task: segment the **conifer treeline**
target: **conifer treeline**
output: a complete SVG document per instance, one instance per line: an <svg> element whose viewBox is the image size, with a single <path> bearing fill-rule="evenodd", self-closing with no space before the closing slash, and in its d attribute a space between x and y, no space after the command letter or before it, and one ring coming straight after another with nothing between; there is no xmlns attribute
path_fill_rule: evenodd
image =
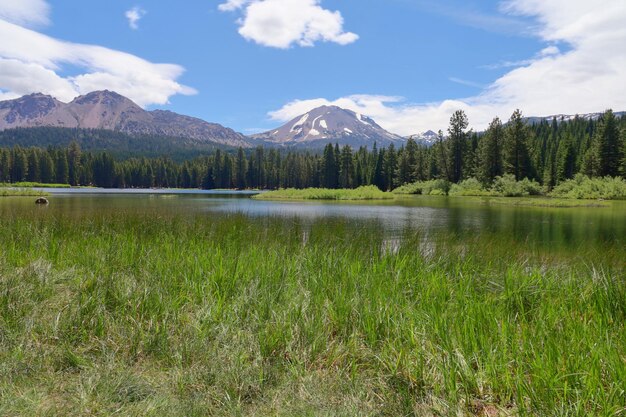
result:
<svg viewBox="0 0 626 417"><path fill-rule="evenodd" d="M451 118L446 139L440 130L438 142L428 148L410 139L399 150L392 145L384 149L353 148L328 144L321 153L258 148L247 151L240 149L233 153L217 150L213 154L177 164L168 158L136 158L118 161L108 153L84 153L75 142L67 148L27 148L17 147L0 149L0 182L11 183L24 181L123 188L127 187L214 188L304 188L308 187L349 188L372 184L386 191L410 182L441 178L454 182L473 177L488 185L497 176L508 173L518 179L529 178L551 187L581 172L590 176L617 176L626 174L626 117L618 118L609 110L598 120L546 121L530 126L525 124L519 111L514 112L507 124L495 118L485 133L479 134L467 130L468 121L464 111L457 111Z"/></svg>

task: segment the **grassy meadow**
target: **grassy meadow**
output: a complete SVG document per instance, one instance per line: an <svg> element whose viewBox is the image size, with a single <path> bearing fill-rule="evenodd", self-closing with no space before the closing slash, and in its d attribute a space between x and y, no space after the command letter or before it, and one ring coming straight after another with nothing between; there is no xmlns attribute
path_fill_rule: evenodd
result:
<svg viewBox="0 0 626 417"><path fill-rule="evenodd" d="M382 191L375 186L369 186L363 186L353 189L339 189L317 188L296 189L292 188L269 191L253 196L254 199L265 200L384 200L395 199L392 193Z"/></svg>
<svg viewBox="0 0 626 417"><path fill-rule="evenodd" d="M512 239L494 239L491 235L426 237L408 230L402 239L385 240L377 223L325 219L306 224L274 217L252 218L234 214L211 216L121 212L70 216L45 209L21 213L3 212L0 221L0 416L112 415L121 416L449 416L531 415L536 416L618 416L626 411L626 285L622 249L610 243L599 249L569 248L548 251Z"/></svg>

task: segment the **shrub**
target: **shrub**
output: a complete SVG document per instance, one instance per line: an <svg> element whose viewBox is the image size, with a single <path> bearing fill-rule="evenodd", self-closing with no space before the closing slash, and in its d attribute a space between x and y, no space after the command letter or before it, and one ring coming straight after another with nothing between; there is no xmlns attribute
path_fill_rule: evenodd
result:
<svg viewBox="0 0 626 417"><path fill-rule="evenodd" d="M406 184L400 187L396 188L393 192L396 194L411 194L434 195L447 195L450 188L450 184L448 181L441 179L437 179L433 180L425 181L420 181L409 184Z"/></svg>
<svg viewBox="0 0 626 417"><path fill-rule="evenodd" d="M457 184L453 184L450 189L449 195L460 196L492 196L497 195L494 191L485 189L481 182L474 178L469 178Z"/></svg>
<svg viewBox="0 0 626 417"><path fill-rule="evenodd" d="M516 181L514 176L511 174L506 174L496 178L491 190L495 192L497 195L511 197L515 197L542 194L543 189L536 181L525 178L520 181Z"/></svg>
<svg viewBox="0 0 626 417"><path fill-rule="evenodd" d="M564 181L556 186L550 195L554 197L582 199L626 199L626 180L618 177L591 178L578 173L573 179Z"/></svg>

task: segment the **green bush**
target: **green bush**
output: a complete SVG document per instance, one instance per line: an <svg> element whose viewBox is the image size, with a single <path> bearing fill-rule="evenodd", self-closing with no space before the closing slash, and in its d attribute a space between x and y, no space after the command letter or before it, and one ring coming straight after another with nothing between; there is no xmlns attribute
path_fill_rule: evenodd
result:
<svg viewBox="0 0 626 417"><path fill-rule="evenodd" d="M441 179L437 179L433 180L425 181L420 181L404 185L395 189L392 193L399 194L410 194L433 195L446 195L450 189L450 184L448 181Z"/></svg>
<svg viewBox="0 0 626 417"><path fill-rule="evenodd" d="M565 181L556 186L550 195L554 197L581 199L626 199L626 180L618 177L591 178L578 173L573 179Z"/></svg>
<svg viewBox="0 0 626 417"><path fill-rule="evenodd" d="M497 195L494 191L486 189L481 182L474 178L469 178L464 180L458 184L453 184L450 189L449 195L454 196L493 196Z"/></svg>
<svg viewBox="0 0 626 417"><path fill-rule="evenodd" d="M514 176L511 174L506 174L496 178L491 189L496 195L508 197L516 197L532 195L539 195L543 193L542 186L535 181L525 178L520 181L516 181Z"/></svg>

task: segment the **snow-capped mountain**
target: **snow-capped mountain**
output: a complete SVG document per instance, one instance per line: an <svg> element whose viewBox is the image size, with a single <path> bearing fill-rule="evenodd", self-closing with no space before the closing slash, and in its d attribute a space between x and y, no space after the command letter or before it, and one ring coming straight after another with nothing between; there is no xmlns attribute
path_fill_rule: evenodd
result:
<svg viewBox="0 0 626 417"><path fill-rule="evenodd" d="M40 94L32 94L12 100L0 101L0 129L39 127L54 127L113 130L133 135L146 134L190 139L198 143L215 143L230 146L251 147L245 136L221 125L163 110L146 111L129 99L112 91L96 91L77 97L69 103L64 103L48 95Z"/></svg>
<svg viewBox="0 0 626 417"><path fill-rule="evenodd" d="M373 119L353 111L334 106L321 106L295 118L277 129L251 136L251 139L271 145L317 148L322 147L328 143L337 143L354 147L365 146L372 147L375 143L380 147L385 147L391 144L400 145L404 143L405 139L389 132L380 127Z"/></svg>
<svg viewBox="0 0 626 417"><path fill-rule="evenodd" d="M561 114L546 116L534 116L523 118L527 123L532 124L539 123L543 121L551 121L555 118L558 123L562 122L571 121L578 117L579 119L586 120L598 120L605 112L597 112L595 113L591 113L572 115ZM622 111L618 112L614 112L616 117L622 117L626 116L626 111Z"/></svg>
<svg viewBox="0 0 626 417"><path fill-rule="evenodd" d="M430 130L427 131L419 134L412 135L407 137L407 139L411 138L416 142L419 144L427 146L432 146L438 139L438 135L434 131Z"/></svg>

